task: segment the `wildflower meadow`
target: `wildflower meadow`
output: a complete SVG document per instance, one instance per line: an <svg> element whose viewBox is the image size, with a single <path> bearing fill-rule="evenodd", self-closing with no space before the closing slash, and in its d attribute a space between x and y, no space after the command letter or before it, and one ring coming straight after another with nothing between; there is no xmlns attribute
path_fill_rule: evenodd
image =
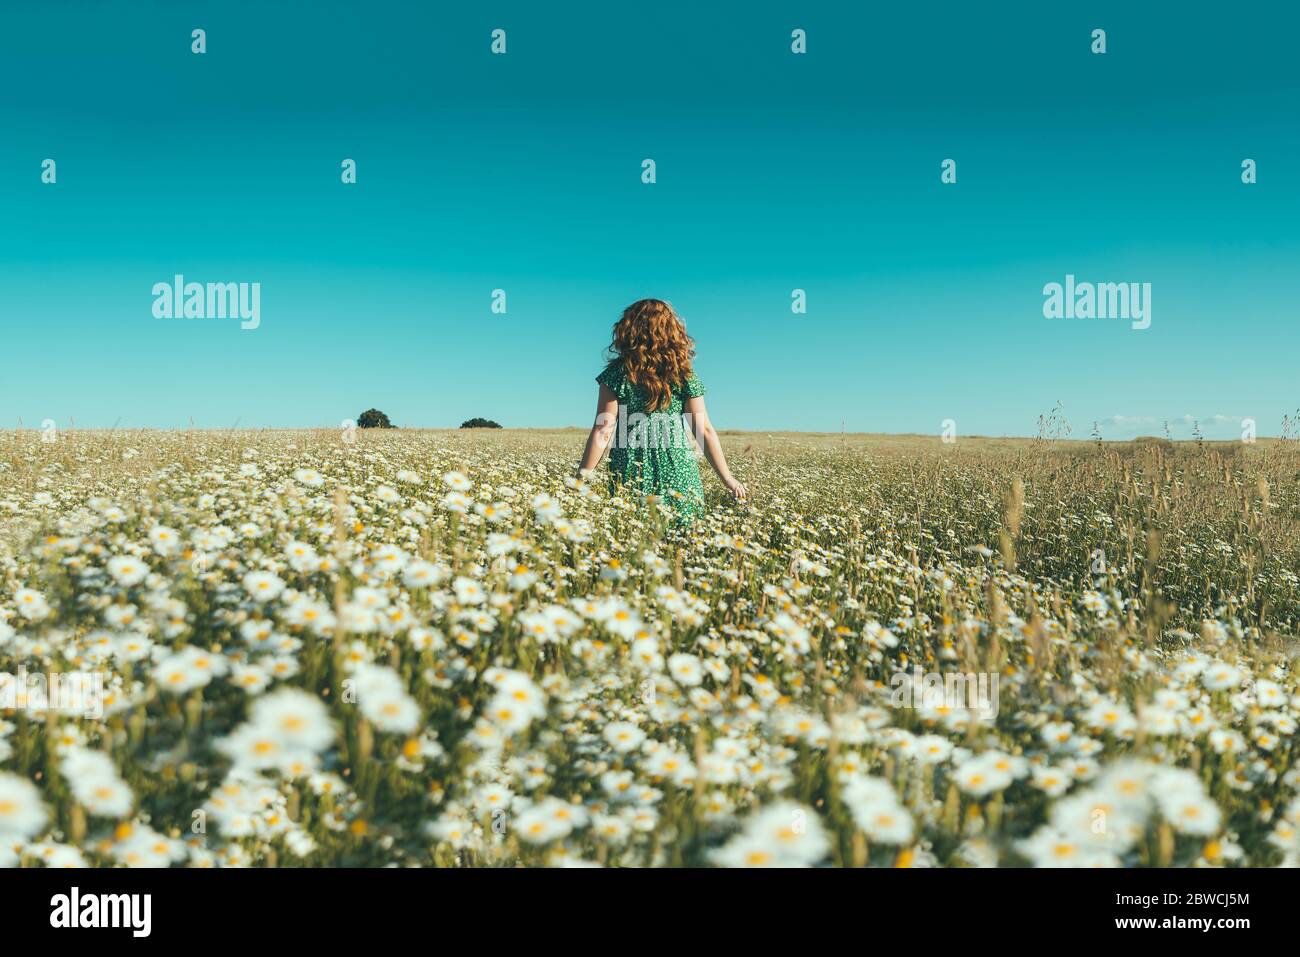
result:
<svg viewBox="0 0 1300 957"><path fill-rule="evenodd" d="M726 439L751 501L738 506L708 477L706 514L684 522L669 507L610 490L604 472L576 478L579 432L256 431L0 433L0 866L415 866L1272 867L1300 862L1297 654L1300 650L1300 452L1290 443L1081 442L744 433ZM984 697L932 693L952 676L978 681Z"/></svg>

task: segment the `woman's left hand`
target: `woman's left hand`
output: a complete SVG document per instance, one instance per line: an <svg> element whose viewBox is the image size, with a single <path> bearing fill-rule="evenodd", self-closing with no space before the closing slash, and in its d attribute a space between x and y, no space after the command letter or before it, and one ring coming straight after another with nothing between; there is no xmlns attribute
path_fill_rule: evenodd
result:
<svg viewBox="0 0 1300 957"><path fill-rule="evenodd" d="M734 477L730 477L724 480L724 484L735 498L739 501L745 501L748 493L746 487Z"/></svg>

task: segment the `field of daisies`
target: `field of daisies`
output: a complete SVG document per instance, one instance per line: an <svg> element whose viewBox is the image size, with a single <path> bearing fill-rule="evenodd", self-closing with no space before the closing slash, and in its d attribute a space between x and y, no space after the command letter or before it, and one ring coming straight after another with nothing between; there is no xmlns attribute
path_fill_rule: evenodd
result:
<svg viewBox="0 0 1300 957"><path fill-rule="evenodd" d="M1300 454L1287 443L1213 446L747 435L724 440L752 502L736 506L708 476L709 514L683 526L662 506L611 494L602 475L575 480L579 433L361 431L352 442L333 432L236 432L0 433L0 667L8 697L0 708L0 866L419 866L1272 867L1300 863L1297 648L1300 623ZM897 690L923 673L997 676L996 714L918 693L900 707ZM31 677L77 673L103 682L100 709L65 709Z"/></svg>

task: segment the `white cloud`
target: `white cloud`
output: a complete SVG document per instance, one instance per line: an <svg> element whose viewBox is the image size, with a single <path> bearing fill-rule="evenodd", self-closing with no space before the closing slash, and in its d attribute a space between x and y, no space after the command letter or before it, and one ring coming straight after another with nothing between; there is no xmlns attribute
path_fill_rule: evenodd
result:
<svg viewBox="0 0 1300 957"><path fill-rule="evenodd" d="M1218 413L1200 416L1187 414L1164 417L1148 415L1115 414L1098 422L1103 438L1129 438L1141 435L1163 435L1167 424L1169 432L1174 438L1191 438L1198 423L1203 435L1207 438L1238 438L1247 416Z"/></svg>

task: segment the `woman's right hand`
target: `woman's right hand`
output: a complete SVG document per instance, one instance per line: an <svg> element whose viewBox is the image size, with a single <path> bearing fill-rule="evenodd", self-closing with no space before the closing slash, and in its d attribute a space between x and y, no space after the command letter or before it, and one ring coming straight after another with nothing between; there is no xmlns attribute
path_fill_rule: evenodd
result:
<svg viewBox="0 0 1300 957"><path fill-rule="evenodd" d="M733 477L729 477L723 480L723 483L734 497L739 501L744 501L747 497L747 489L743 484Z"/></svg>

